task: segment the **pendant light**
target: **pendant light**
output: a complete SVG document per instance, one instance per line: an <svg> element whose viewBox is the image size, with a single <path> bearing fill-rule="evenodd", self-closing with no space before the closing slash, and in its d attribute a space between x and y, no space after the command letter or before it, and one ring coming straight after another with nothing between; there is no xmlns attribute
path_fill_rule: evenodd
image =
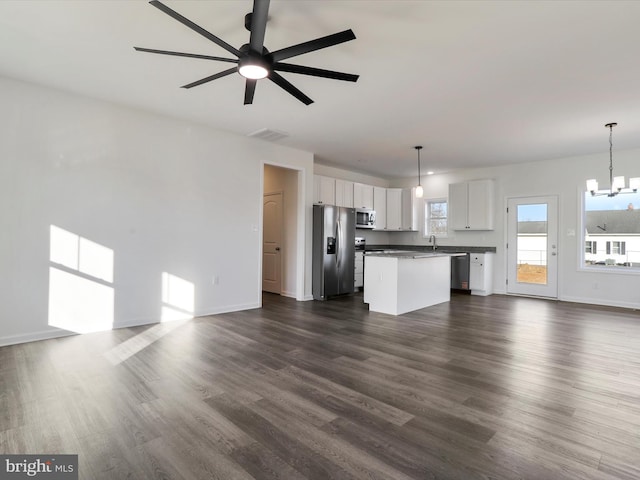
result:
<svg viewBox="0 0 640 480"><path fill-rule="evenodd" d="M420 146L415 146L414 149L417 150L418 158L418 184L415 190L415 194L416 198L422 198L423 196L423 187L421 186L421 182L420 161L420 150L424 147Z"/></svg>
<svg viewBox="0 0 640 480"><path fill-rule="evenodd" d="M614 126L617 126L617 123L613 122L605 125L610 131L609 139L610 147L609 180L610 190L598 190L598 183L596 179L589 179L586 183L587 189L591 194L593 196L601 196L605 195L609 197L613 197L621 193L636 193L640 187L640 177L630 178L629 183L629 188L625 188L625 181L624 176L613 176L612 147L612 130Z"/></svg>

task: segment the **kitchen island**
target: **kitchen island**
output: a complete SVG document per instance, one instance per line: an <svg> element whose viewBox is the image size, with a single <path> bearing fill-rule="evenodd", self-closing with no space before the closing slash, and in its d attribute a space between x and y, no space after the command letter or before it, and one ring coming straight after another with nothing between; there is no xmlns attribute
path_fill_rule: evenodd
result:
<svg viewBox="0 0 640 480"><path fill-rule="evenodd" d="M386 251L382 252L368 253L365 256L364 281L364 302L369 304L370 311L398 315L448 301L450 300L450 277L451 261L449 257L462 254L451 253L404 251Z"/></svg>

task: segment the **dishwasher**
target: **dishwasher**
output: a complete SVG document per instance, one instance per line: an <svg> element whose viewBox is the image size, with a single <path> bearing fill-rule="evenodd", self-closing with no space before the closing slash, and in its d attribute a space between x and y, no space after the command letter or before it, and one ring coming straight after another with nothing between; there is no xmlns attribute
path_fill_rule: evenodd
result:
<svg viewBox="0 0 640 480"><path fill-rule="evenodd" d="M451 256L451 289L454 290L470 291L469 283L470 265L470 254L468 253L462 256Z"/></svg>

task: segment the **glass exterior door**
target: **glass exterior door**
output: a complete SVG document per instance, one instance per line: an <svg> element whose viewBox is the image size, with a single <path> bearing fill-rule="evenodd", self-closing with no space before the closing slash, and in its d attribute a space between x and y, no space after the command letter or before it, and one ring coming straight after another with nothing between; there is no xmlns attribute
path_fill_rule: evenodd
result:
<svg viewBox="0 0 640 480"><path fill-rule="evenodd" d="M507 250L508 266L507 293L557 298L557 261L558 255L557 232L557 196L543 197L513 198L508 200L508 239Z"/></svg>

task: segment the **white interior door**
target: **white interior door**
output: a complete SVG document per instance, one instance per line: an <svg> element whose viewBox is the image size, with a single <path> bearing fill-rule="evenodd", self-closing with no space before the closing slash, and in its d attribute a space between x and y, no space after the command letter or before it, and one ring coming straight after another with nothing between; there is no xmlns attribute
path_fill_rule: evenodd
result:
<svg viewBox="0 0 640 480"><path fill-rule="evenodd" d="M282 284L282 265L281 248L283 232L283 193L275 193L265 194L263 198L263 250L262 273L262 287L263 291L274 293L281 294Z"/></svg>
<svg viewBox="0 0 640 480"><path fill-rule="evenodd" d="M557 298L558 228L557 196L552 196L539 197L515 198L508 199L507 228L508 235L507 252L507 292L513 294L527 295Z"/></svg>

